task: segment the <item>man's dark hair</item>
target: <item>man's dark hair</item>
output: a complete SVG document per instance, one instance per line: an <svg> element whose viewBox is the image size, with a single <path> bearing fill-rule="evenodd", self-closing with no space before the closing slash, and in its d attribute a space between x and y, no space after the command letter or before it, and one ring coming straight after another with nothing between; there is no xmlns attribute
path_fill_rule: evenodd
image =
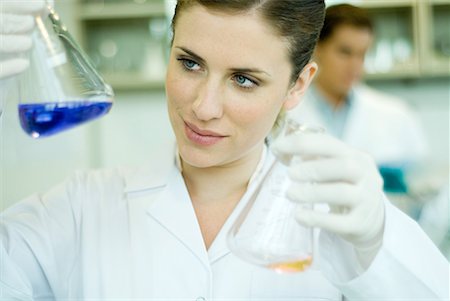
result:
<svg viewBox="0 0 450 301"><path fill-rule="evenodd" d="M361 8L348 4L338 4L340 5L329 6L326 10L324 25L320 34L319 38L319 42L322 42L329 38L339 26L348 25L363 29L366 29L373 33L374 28L373 24L369 15L367 11Z"/></svg>

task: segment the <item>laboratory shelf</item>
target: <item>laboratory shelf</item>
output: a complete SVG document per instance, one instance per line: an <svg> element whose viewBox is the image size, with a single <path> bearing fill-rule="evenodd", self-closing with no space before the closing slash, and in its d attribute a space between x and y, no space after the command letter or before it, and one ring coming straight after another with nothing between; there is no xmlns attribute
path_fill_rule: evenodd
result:
<svg viewBox="0 0 450 301"><path fill-rule="evenodd" d="M164 89L164 83L160 76L166 68L170 25L165 14L165 5L163 0L80 0L76 9L77 15L73 21L79 23L80 41L98 69L116 90ZM375 24L375 40L366 60L366 70L365 79L371 80L412 79L426 77L450 77L450 44L449 40L450 0L348 0L353 4L367 9Z"/></svg>
<svg viewBox="0 0 450 301"><path fill-rule="evenodd" d="M450 5L450 0L429 0L432 5Z"/></svg>
<svg viewBox="0 0 450 301"><path fill-rule="evenodd" d="M391 1L381 0L364 0L355 3L367 9L375 25L375 40L366 60L366 73L365 78L369 80L388 79L407 79L423 77L435 77L450 76L450 0L395 0Z"/></svg>
<svg viewBox="0 0 450 301"><path fill-rule="evenodd" d="M355 5L368 9L375 8L384 8L403 7L411 7L415 6L416 2L415 0L395 0L389 1L391 0L363 0L363 1L355 3Z"/></svg>
<svg viewBox="0 0 450 301"><path fill-rule="evenodd" d="M116 90L158 90L164 88L164 80L168 51L168 42L170 26L165 14L165 5L163 0L87 0L79 3L79 10L78 20L80 27L82 43L94 65L105 78L108 83Z"/></svg>
<svg viewBox="0 0 450 301"><path fill-rule="evenodd" d="M430 0L419 2L420 9L419 18L419 22L425 25L420 28L421 43L419 48L420 50L422 74L427 77L440 76L450 76L450 0Z"/></svg>
<svg viewBox="0 0 450 301"><path fill-rule="evenodd" d="M158 1L151 1L153 2L137 3L86 3L81 6L79 18L82 20L91 20L114 19L145 18L149 18L153 17L164 16L165 12L164 2Z"/></svg>

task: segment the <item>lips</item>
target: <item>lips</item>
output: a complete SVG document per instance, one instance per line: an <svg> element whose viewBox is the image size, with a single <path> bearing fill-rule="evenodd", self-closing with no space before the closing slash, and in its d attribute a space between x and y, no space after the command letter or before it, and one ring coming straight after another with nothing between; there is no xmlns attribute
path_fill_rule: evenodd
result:
<svg viewBox="0 0 450 301"><path fill-rule="evenodd" d="M185 133L188 139L193 142L197 144L207 146L215 144L227 137L227 136L221 134L213 131L201 129L193 124L191 123L185 122Z"/></svg>

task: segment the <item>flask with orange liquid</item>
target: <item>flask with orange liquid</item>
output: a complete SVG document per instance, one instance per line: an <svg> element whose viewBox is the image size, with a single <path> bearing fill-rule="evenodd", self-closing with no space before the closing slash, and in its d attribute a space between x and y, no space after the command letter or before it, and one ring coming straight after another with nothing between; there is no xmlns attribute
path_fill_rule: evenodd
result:
<svg viewBox="0 0 450 301"><path fill-rule="evenodd" d="M302 272L312 265L313 257L313 229L299 224L294 217L297 206L307 206L293 203L285 196L290 181L287 171L288 167L302 159L296 156L289 156L274 153L275 159L264 178L235 222L228 234L228 244L232 252L246 261L268 268L280 273ZM280 136L290 135L298 133L321 133L324 129L304 126L289 119Z"/></svg>

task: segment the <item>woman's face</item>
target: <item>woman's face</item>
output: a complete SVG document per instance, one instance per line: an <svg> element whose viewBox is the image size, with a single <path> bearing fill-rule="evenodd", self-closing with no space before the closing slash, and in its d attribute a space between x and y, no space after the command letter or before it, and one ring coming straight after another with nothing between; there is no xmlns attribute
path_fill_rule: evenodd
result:
<svg viewBox="0 0 450 301"><path fill-rule="evenodd" d="M176 136L180 155L184 162L194 167L203 167L222 166L240 161L250 156L259 154L264 143L264 139L270 131L282 107L287 107L296 101L290 87L291 66L289 60L286 42L274 34L268 25L256 15L232 15L207 10L198 4L181 12L178 16L168 69L166 84L169 116Z"/></svg>

